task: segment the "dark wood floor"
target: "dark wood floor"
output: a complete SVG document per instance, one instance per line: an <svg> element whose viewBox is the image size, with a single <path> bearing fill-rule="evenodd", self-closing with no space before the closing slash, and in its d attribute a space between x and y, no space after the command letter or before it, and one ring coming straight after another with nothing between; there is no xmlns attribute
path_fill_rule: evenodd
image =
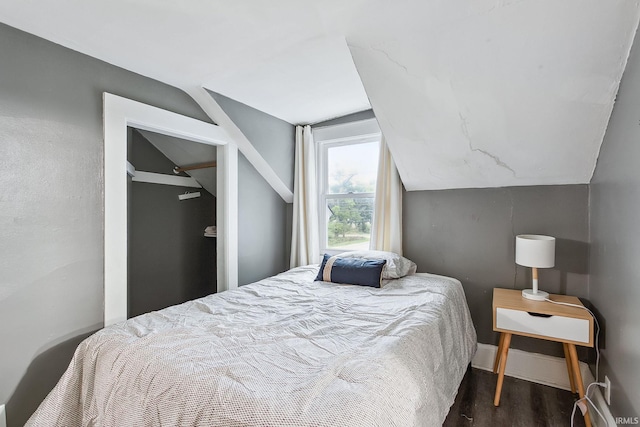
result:
<svg viewBox="0 0 640 427"><path fill-rule="evenodd" d="M569 391L562 390L525 381L505 376L499 408L493 405L497 376L489 372L476 369L469 369L466 374L460 387L455 401L444 423L444 427L465 427L469 426L484 427L493 427L510 426L527 427L532 426L539 427L570 426L570 420L573 404L578 397ZM574 426L584 427L584 421L578 408L575 418Z"/></svg>

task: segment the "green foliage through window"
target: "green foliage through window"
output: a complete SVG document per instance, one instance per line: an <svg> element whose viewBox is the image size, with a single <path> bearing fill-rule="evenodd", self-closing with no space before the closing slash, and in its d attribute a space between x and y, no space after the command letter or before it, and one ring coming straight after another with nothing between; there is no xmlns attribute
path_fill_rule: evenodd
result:
<svg viewBox="0 0 640 427"><path fill-rule="evenodd" d="M362 243L369 240L369 236L371 228L374 201L373 198L337 198L335 199L328 199L327 204L329 220L328 221L328 238L330 247L335 247L342 244Z"/></svg>
<svg viewBox="0 0 640 427"><path fill-rule="evenodd" d="M369 141L350 144L341 143L334 145L330 145L325 148L325 160L322 164L324 169L321 200L326 213L321 218L325 232L327 248L334 249L367 249L373 220L374 200L377 173L378 141Z"/></svg>

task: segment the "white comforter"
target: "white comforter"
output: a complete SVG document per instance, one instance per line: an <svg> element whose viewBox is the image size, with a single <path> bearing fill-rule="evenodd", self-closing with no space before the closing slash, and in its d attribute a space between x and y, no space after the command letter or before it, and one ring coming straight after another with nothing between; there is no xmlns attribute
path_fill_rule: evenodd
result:
<svg viewBox="0 0 640 427"><path fill-rule="evenodd" d="M381 289L313 281L319 267L301 267L241 288L149 313L103 329L81 343L63 377L26 425L31 426L368 426L440 426L448 413L463 375L476 349L476 337L461 284L455 279L420 274L393 281Z"/></svg>

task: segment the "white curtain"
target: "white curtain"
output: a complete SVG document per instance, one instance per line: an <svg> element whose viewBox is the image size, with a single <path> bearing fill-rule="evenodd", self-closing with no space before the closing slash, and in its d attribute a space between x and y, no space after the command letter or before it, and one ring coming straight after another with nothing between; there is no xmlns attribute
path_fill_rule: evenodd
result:
<svg viewBox="0 0 640 427"><path fill-rule="evenodd" d="M292 240L291 247L290 267L319 263L319 227L318 223L316 165L315 147L310 126L296 126L294 188Z"/></svg>
<svg viewBox="0 0 640 427"><path fill-rule="evenodd" d="M384 137L381 138L375 200L375 206L370 245L371 250L380 250L393 252L402 255L402 184L396 167Z"/></svg>

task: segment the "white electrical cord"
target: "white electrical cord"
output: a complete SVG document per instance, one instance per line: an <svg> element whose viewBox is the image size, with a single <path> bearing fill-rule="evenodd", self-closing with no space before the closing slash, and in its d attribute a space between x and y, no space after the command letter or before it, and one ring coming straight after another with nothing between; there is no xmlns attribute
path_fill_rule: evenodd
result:
<svg viewBox="0 0 640 427"><path fill-rule="evenodd" d="M606 387L606 383L594 382L588 386L584 397L578 400L574 403L572 412L571 417L571 427L575 426L574 425L574 418L576 409L579 405L579 403L585 400L592 405L592 406L604 422L606 427L607 421L603 415L588 396L589 390L592 386L596 385L602 387Z"/></svg>
<svg viewBox="0 0 640 427"><path fill-rule="evenodd" d="M596 368L595 381L588 385L583 398L577 400L574 404L571 416L571 427L573 427L575 411L579 403L585 400L592 406L607 426L607 422L603 415L588 396L590 388L595 385L606 388L606 384L604 383L598 382L599 376L599 364L600 360L599 339L600 327L596 317L592 311L582 305L560 302L545 298L545 300L554 304L574 307L586 310L593 318L596 325L595 345L596 355Z"/></svg>
<svg viewBox="0 0 640 427"><path fill-rule="evenodd" d="M568 303L562 302L554 301L550 299L546 298L545 301L550 302L554 304L574 307L578 308L583 309L590 313L593 318L596 325L595 346L596 356L597 354L596 363L596 369L595 382L598 382L599 378L599 363L600 359L599 344L598 345L599 339L600 327L596 317L592 311L582 305Z"/></svg>

